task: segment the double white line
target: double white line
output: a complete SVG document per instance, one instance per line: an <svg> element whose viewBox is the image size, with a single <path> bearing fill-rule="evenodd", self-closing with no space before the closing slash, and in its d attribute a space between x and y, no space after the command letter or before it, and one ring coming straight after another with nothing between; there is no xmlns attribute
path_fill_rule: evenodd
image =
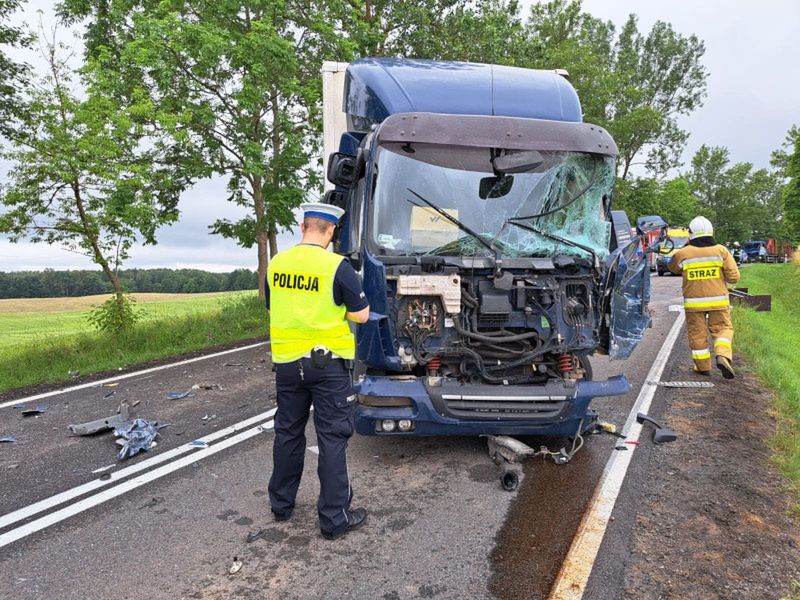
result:
<svg viewBox="0 0 800 600"><path fill-rule="evenodd" d="M209 444L218 440L222 441L203 447L188 443L111 473L104 479L96 479L7 514L0 517L0 531L10 526L101 488L109 488L84 498L6 532L0 535L0 548L139 487L240 443L274 427L273 417L277 408L265 412L198 439ZM143 471L148 471L132 479L127 478ZM163 466L150 470L153 466L167 462ZM191 452L188 456L176 458Z"/></svg>

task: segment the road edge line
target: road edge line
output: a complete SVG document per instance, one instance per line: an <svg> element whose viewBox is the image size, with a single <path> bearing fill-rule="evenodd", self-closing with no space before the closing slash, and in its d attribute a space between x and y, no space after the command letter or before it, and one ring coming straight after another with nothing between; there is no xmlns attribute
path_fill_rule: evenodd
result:
<svg viewBox="0 0 800 600"><path fill-rule="evenodd" d="M630 445L627 452L612 452L590 502L589 509L585 512L572 543L547 600L581 600L590 576L613 510L635 450L636 445ZM643 383L626 421L623 431L628 441L637 441L640 437L642 426L636 422L636 413L641 412L648 412L659 381L685 320L685 314L680 311Z"/></svg>
<svg viewBox="0 0 800 600"><path fill-rule="evenodd" d="M201 449L195 453L169 463L133 479L128 480L69 505L61 509L0 535L0 549L12 543L103 503L169 474L191 464L213 455L259 434L274 429L274 420L269 420L214 445Z"/></svg>
<svg viewBox="0 0 800 600"><path fill-rule="evenodd" d="M193 450L199 450L200 446L195 446L188 442L117 471L112 471L109 478L105 479L98 477L87 482L66 490L0 516L0 530L37 514L103 487L116 484L130 476ZM210 443L247 428L265 419L271 419L275 414L278 408L274 408L267 411L203 436L197 439Z"/></svg>
<svg viewBox="0 0 800 600"><path fill-rule="evenodd" d="M0 404L0 408L6 408L29 402L35 401L70 392L93 387L99 387L105 384L174 367L189 364L196 362L262 346L269 342L265 341L249 345L226 350L210 354L183 360L178 362L161 365L137 371L123 374L87 383L42 393L5 402Z"/></svg>

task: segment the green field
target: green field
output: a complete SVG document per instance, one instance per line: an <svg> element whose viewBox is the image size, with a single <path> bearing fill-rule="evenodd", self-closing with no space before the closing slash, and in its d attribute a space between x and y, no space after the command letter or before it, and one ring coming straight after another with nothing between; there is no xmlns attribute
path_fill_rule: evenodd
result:
<svg viewBox="0 0 800 600"><path fill-rule="evenodd" d="M773 444L776 451L776 461L783 472L789 479L798 499L795 509L800 515L800 353L797 348L800 343L800 264L773 265L757 264L743 268L740 286L749 288L751 294L772 294L772 312L756 312L750 309L736 308L733 313L736 337L735 348L747 357L759 377L775 391L775 404L778 428Z"/></svg>
<svg viewBox="0 0 800 600"><path fill-rule="evenodd" d="M131 331L116 335L98 332L90 327L86 319L88 310L106 300L107 296L94 296L82 298L67 298L0 300L0 391L37 383L67 381L71 370L85 374L114 370L143 362L246 339L265 338L267 331L266 312L262 301L254 291L207 294L136 294L136 309L141 312L142 318Z"/></svg>
<svg viewBox="0 0 800 600"><path fill-rule="evenodd" d="M74 298L0 299L0 350L22 345L29 342L46 343L59 336L68 336L93 331L86 318L88 311L108 299L109 294ZM142 315L142 323L191 315L212 315L220 312L223 306L238 299L254 296L254 291L199 294L162 294L154 293L130 294L136 300L135 307Z"/></svg>

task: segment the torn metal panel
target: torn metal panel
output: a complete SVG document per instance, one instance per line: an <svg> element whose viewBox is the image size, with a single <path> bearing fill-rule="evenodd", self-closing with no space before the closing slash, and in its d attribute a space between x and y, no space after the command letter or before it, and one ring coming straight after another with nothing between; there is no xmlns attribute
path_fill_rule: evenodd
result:
<svg viewBox="0 0 800 600"><path fill-rule="evenodd" d="M73 435L80 436L90 435L102 431L113 429L126 421L129 416L129 407L126 402L120 405L118 414L111 417L99 419L81 424L71 424L67 426Z"/></svg>

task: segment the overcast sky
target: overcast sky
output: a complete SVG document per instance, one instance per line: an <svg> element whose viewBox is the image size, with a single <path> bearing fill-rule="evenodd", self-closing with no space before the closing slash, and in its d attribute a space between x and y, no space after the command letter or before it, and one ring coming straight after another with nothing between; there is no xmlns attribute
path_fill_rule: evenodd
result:
<svg viewBox="0 0 800 600"><path fill-rule="evenodd" d="M630 12L638 13L640 30L647 32L656 20L669 21L677 31L686 35L694 33L705 42L707 51L703 61L709 72L708 94L703 107L680 122L691 134L684 157L686 163L701 144L728 146L733 162L750 161L757 168L768 167L770 153L780 145L791 125L800 121L800 0L764 0L760 2L732 2L728 0L661 0L657 2L626 2L619 0L584 0L584 9L596 16L614 22L619 30ZM208 234L208 225L221 215L234 219L245 210L227 203L224 181L204 181L185 194L180 203L181 219L176 225L160 230L157 247L133 247L128 267L188 267L225 271L241 267L256 268L255 250L241 249L232 241ZM91 262L84 257L44 245L14 244L0 238L0 271L51 268L92 268ZM51 1L30 0L23 18L30 24L37 23L36 9L43 9L45 24L51 21ZM292 235L283 235L279 243L282 249L292 242ZM71 41L72 37L65 33L65 41ZM0 178L4 170L0 163Z"/></svg>

